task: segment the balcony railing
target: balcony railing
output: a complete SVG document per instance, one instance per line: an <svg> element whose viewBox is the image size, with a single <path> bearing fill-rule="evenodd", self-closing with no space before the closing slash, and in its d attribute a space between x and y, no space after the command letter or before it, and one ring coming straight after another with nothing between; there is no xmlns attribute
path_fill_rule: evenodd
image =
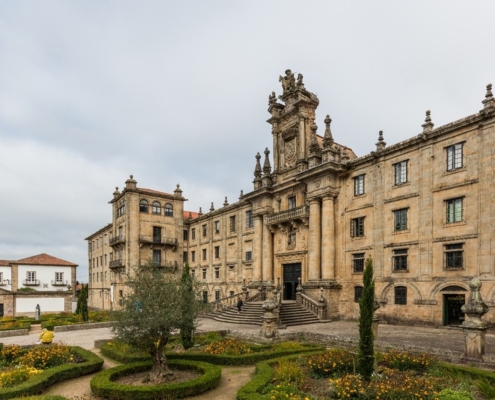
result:
<svg viewBox="0 0 495 400"><path fill-rule="evenodd" d="M3 286L10 285L10 280L6 279L7 280L0 280L0 286Z"/></svg>
<svg viewBox="0 0 495 400"><path fill-rule="evenodd" d="M111 239L110 240L110 246L119 245L117 244L125 243L125 239L123 235L120 235L115 237Z"/></svg>
<svg viewBox="0 0 495 400"><path fill-rule="evenodd" d="M161 262L155 261L155 265L159 268L164 268L171 271L171 272L175 272L177 270L178 266L178 262L176 261L165 262Z"/></svg>
<svg viewBox="0 0 495 400"><path fill-rule="evenodd" d="M309 207L305 205L302 206L272 214L266 216L266 223L271 225L272 224L280 223L296 219L308 217L309 215Z"/></svg>
<svg viewBox="0 0 495 400"><path fill-rule="evenodd" d="M157 236L139 236L139 242L145 244L160 244L173 246L177 246L177 239L173 238L168 238Z"/></svg>
<svg viewBox="0 0 495 400"><path fill-rule="evenodd" d="M63 281L64 280L52 280L51 282L52 286L67 286L68 282L67 280Z"/></svg>
<svg viewBox="0 0 495 400"><path fill-rule="evenodd" d="M40 285L40 281L36 279L34 280L27 280L27 279L23 281L23 285L26 286L38 286Z"/></svg>
<svg viewBox="0 0 495 400"><path fill-rule="evenodd" d="M109 266L109 268L113 269L116 268L123 268L125 265L122 260L119 259L117 260L110 261Z"/></svg>

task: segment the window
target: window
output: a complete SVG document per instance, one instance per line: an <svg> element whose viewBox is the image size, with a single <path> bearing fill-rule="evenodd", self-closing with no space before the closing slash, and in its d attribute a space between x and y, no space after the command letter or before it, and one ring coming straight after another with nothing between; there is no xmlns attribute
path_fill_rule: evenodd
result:
<svg viewBox="0 0 495 400"><path fill-rule="evenodd" d="M142 199L139 206L140 212L148 213L149 211L149 205L147 200L143 199Z"/></svg>
<svg viewBox="0 0 495 400"><path fill-rule="evenodd" d="M191 261L194 262L195 262L195 251L192 251L191 254Z"/></svg>
<svg viewBox="0 0 495 400"><path fill-rule="evenodd" d="M164 209L164 215L169 217L173 217L173 207L170 203L166 203Z"/></svg>
<svg viewBox="0 0 495 400"><path fill-rule="evenodd" d="M122 203L117 205L117 217L119 217L125 214L125 202Z"/></svg>
<svg viewBox="0 0 495 400"><path fill-rule="evenodd" d="M205 224L203 225L202 226L202 236L205 237L207 236L207 225Z"/></svg>
<svg viewBox="0 0 495 400"><path fill-rule="evenodd" d="M191 271L191 275L194 279L195 275L195 271L193 268Z"/></svg>
<svg viewBox="0 0 495 400"><path fill-rule="evenodd" d="M233 291L229 291L229 295L230 297L234 296L235 292Z"/></svg>
<svg viewBox="0 0 495 400"><path fill-rule="evenodd" d="M123 238L123 227L121 226L119 226L118 231L118 237L121 241Z"/></svg>
<svg viewBox="0 0 495 400"><path fill-rule="evenodd" d="M183 240L186 241L188 240L188 231L189 230L185 229L183 231Z"/></svg>
<svg viewBox="0 0 495 400"><path fill-rule="evenodd" d="M357 196L364 194L364 181L365 175L363 174L364 175L360 175L354 178L354 195Z"/></svg>
<svg viewBox="0 0 495 400"><path fill-rule="evenodd" d="M445 269L463 269L463 243L459 243L457 244L451 244L445 245Z"/></svg>
<svg viewBox="0 0 495 400"><path fill-rule="evenodd" d="M195 240L196 235L195 232L196 232L194 227L191 231L191 240Z"/></svg>
<svg viewBox="0 0 495 400"><path fill-rule="evenodd" d="M361 273L364 271L364 267L365 253L355 253L357 254L353 254L353 272L357 273Z"/></svg>
<svg viewBox="0 0 495 400"><path fill-rule="evenodd" d="M33 284L36 280L36 272L32 271L27 271L26 276L26 280L29 282L33 282Z"/></svg>
<svg viewBox="0 0 495 400"><path fill-rule="evenodd" d="M206 261L207 259L207 251L206 249L202 249L202 257L203 261Z"/></svg>
<svg viewBox="0 0 495 400"><path fill-rule="evenodd" d="M161 264L161 250L153 250L153 262L158 266L162 265Z"/></svg>
<svg viewBox="0 0 495 400"><path fill-rule="evenodd" d="M63 272L55 272L55 279L56 283L63 283Z"/></svg>
<svg viewBox="0 0 495 400"><path fill-rule="evenodd" d="M400 231L407 230L407 213L408 209L401 209L399 210L395 210L394 213L394 230L396 231Z"/></svg>
<svg viewBox="0 0 495 400"><path fill-rule="evenodd" d="M236 216L230 216L229 218L230 232L236 232Z"/></svg>
<svg viewBox="0 0 495 400"><path fill-rule="evenodd" d="M403 161L398 163L397 162L394 166L395 172L395 185L399 185L403 184L407 182L407 161Z"/></svg>
<svg viewBox="0 0 495 400"><path fill-rule="evenodd" d="M206 275L207 271L208 270L204 269L202 271L202 279L205 280L206 280Z"/></svg>
<svg viewBox="0 0 495 400"><path fill-rule="evenodd" d="M292 209L296 208L296 197L294 196L290 196L292 197L288 197L288 209Z"/></svg>
<svg viewBox="0 0 495 400"><path fill-rule="evenodd" d="M204 303L208 303L208 291L203 291L203 301Z"/></svg>
<svg viewBox="0 0 495 400"><path fill-rule="evenodd" d="M463 145L464 144L460 143L447 147L447 171L458 169L463 167Z"/></svg>
<svg viewBox="0 0 495 400"><path fill-rule="evenodd" d="M154 214L161 215L161 206L159 202L155 201L152 204L152 213Z"/></svg>
<svg viewBox="0 0 495 400"><path fill-rule="evenodd" d="M220 292L219 290L215 290L215 299L216 301L220 300Z"/></svg>
<svg viewBox="0 0 495 400"><path fill-rule="evenodd" d="M215 278L218 279L220 278L220 273L219 268L215 268Z"/></svg>
<svg viewBox="0 0 495 400"><path fill-rule="evenodd" d="M252 228L253 226L253 218L252 211L247 211L246 214L246 228Z"/></svg>
<svg viewBox="0 0 495 400"><path fill-rule="evenodd" d="M219 246L215 246L214 249L214 251L215 259L219 259L220 257L220 248Z"/></svg>
<svg viewBox="0 0 495 400"><path fill-rule="evenodd" d="M363 237L364 235L364 221L365 217L360 217L352 219L351 220L350 233L351 237Z"/></svg>
<svg viewBox="0 0 495 400"><path fill-rule="evenodd" d="M396 249L398 250L393 250L393 270L396 271L407 271L408 267L407 268L407 263L408 249Z"/></svg>
<svg viewBox="0 0 495 400"><path fill-rule="evenodd" d="M3 272L0 272L0 283L3 283Z"/></svg>
<svg viewBox="0 0 495 400"><path fill-rule="evenodd" d="M252 259L252 251L246 251L245 256L245 260L247 261L251 261Z"/></svg>
<svg viewBox="0 0 495 400"><path fill-rule="evenodd" d="M188 254L185 250L183 253L183 261L185 264L188 260Z"/></svg>
<svg viewBox="0 0 495 400"><path fill-rule="evenodd" d="M457 198L455 199L451 199L446 201L446 222L448 223L461 222L463 219L463 198Z"/></svg>
<svg viewBox="0 0 495 400"><path fill-rule="evenodd" d="M220 232L220 221L215 221L214 224L214 230L215 234L219 234Z"/></svg>
<svg viewBox="0 0 495 400"><path fill-rule="evenodd" d="M161 231L162 233L162 228L160 227L155 227L154 225L153 230L153 242L156 243L161 243L161 238L162 236Z"/></svg>
<svg viewBox="0 0 495 400"><path fill-rule="evenodd" d="M107 262L107 254L104 255L104 259L105 265L109 264Z"/></svg>
<svg viewBox="0 0 495 400"><path fill-rule="evenodd" d="M363 287L361 286L355 286L354 289L354 302L359 302L363 292Z"/></svg>
<svg viewBox="0 0 495 400"><path fill-rule="evenodd" d="M403 286L398 286L394 288L394 301L396 305L406 305L407 303L407 287Z"/></svg>

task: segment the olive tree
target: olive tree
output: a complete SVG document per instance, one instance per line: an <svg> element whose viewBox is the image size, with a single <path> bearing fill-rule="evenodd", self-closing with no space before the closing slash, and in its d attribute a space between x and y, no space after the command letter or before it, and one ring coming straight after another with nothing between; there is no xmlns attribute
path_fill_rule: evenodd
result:
<svg viewBox="0 0 495 400"><path fill-rule="evenodd" d="M116 322L113 329L117 339L150 354L153 364L152 368L148 376L149 381L158 383L172 377L173 373L168 367L164 351L172 331L180 327L183 320L182 294L184 290L181 283L180 277L157 266L151 260L148 264L133 268L128 280L129 293L124 296L121 309L112 313ZM198 301L192 301L187 310L193 320L197 314L202 303Z"/></svg>

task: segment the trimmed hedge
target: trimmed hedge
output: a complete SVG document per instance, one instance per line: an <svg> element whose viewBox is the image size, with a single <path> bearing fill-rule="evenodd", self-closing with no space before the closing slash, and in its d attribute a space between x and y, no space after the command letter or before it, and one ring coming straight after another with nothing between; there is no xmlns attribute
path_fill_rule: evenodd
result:
<svg viewBox="0 0 495 400"><path fill-rule="evenodd" d="M125 400L173 399L191 396L210 390L218 386L221 378L221 368L217 366L202 362L198 362L186 360L175 360L167 362L170 367L181 370L192 369L203 372L203 375L197 378L186 382L165 384L153 386L140 386L120 384L115 382L118 378L136 373L143 372L151 369L152 365L151 361L134 363L123 365L106 370L99 373L92 378L90 385L93 393L97 396L114 399Z"/></svg>
<svg viewBox="0 0 495 400"><path fill-rule="evenodd" d="M18 326L6 328L3 326L9 323L8 322L2 323L0 323L0 331L6 331L24 329L29 329L31 325L31 323L29 322L24 322L23 319L19 325L20 326Z"/></svg>
<svg viewBox="0 0 495 400"><path fill-rule="evenodd" d="M9 399L16 397L27 396L39 394L48 387L56 383L74 378L91 373L99 371L103 364L104 360L93 353L78 346L71 346L71 351L86 361L79 363L71 363L65 364L52 368L46 370L41 373L34 376L17 386L10 388L0 388L0 400Z"/></svg>
<svg viewBox="0 0 495 400"><path fill-rule="evenodd" d="M40 396L35 396L23 397L12 399L15 400L68 400L67 398L62 396L56 395L38 395Z"/></svg>
<svg viewBox="0 0 495 400"><path fill-rule="evenodd" d="M320 345L312 344L304 344L304 349L263 351L272 347L272 345L256 346L256 351L252 353L240 355L216 355L204 353L166 353L167 360L188 360L206 362L217 365L251 365L261 361L272 359L295 354L318 351L322 351L326 348ZM150 356L146 356L130 355L122 352L107 344L103 344L100 349L102 355L120 362L125 363L144 361L150 360Z"/></svg>
<svg viewBox="0 0 495 400"><path fill-rule="evenodd" d="M495 375L492 371L480 369L473 367L465 366L450 364L442 362L439 362L436 364L439 369L446 371L446 373L461 374L467 376L472 379L485 379L489 381L493 385L495 385Z"/></svg>

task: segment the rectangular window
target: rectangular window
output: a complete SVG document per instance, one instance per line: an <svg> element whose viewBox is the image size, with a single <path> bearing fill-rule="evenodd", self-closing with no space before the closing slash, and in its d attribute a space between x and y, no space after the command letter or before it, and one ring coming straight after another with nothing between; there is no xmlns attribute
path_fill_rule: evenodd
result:
<svg viewBox="0 0 495 400"><path fill-rule="evenodd" d="M208 291L203 291L203 301L204 303L208 303Z"/></svg>
<svg viewBox="0 0 495 400"><path fill-rule="evenodd" d="M253 220L252 211L247 211L246 214L246 228L252 228L253 226Z"/></svg>
<svg viewBox="0 0 495 400"><path fill-rule="evenodd" d="M247 261L251 261L252 259L252 252L250 251L246 251L245 256L245 260Z"/></svg>
<svg viewBox="0 0 495 400"><path fill-rule="evenodd" d="M395 210L394 213L394 230L396 231L400 231L407 230L407 213L408 209L401 209L399 210Z"/></svg>
<svg viewBox="0 0 495 400"><path fill-rule="evenodd" d="M451 244L445 245L445 269L463 269L463 246L462 242L457 244Z"/></svg>
<svg viewBox="0 0 495 400"><path fill-rule="evenodd" d="M36 272L34 271L27 271L26 276L26 281L34 283L36 280Z"/></svg>
<svg viewBox="0 0 495 400"><path fill-rule="evenodd" d="M183 231L183 240L186 241L188 240L188 231L189 230L185 229Z"/></svg>
<svg viewBox="0 0 495 400"><path fill-rule="evenodd" d="M207 272L206 268L205 270L204 268L202 271L202 279L205 280L206 280Z"/></svg>
<svg viewBox="0 0 495 400"><path fill-rule="evenodd" d="M296 208L296 197L294 196L290 196L292 197L288 197L288 209L292 209Z"/></svg>
<svg viewBox="0 0 495 400"><path fill-rule="evenodd" d="M394 166L395 172L395 185L399 185L403 184L407 182L407 161L403 161L398 163L397 162Z"/></svg>
<svg viewBox="0 0 495 400"><path fill-rule="evenodd" d="M109 264L107 262L107 254L104 255L105 265Z"/></svg>
<svg viewBox="0 0 495 400"><path fill-rule="evenodd" d="M205 237L207 236L207 225L205 224L203 225L202 226L202 236Z"/></svg>
<svg viewBox="0 0 495 400"><path fill-rule="evenodd" d="M56 283L63 283L63 272L55 272L55 279Z"/></svg>
<svg viewBox="0 0 495 400"><path fill-rule="evenodd" d="M3 272L0 272L0 283L4 284L3 283Z"/></svg>
<svg viewBox="0 0 495 400"><path fill-rule="evenodd" d="M215 221L214 224L214 230L215 234L219 234L220 232L220 221Z"/></svg>
<svg viewBox="0 0 495 400"><path fill-rule="evenodd" d="M364 174L362 175L356 176L354 179L354 195L357 196L361 195L365 193L365 176Z"/></svg>
<svg viewBox="0 0 495 400"><path fill-rule="evenodd" d="M160 227L153 226L153 242L156 243L161 243L162 232L162 228Z"/></svg>
<svg viewBox="0 0 495 400"><path fill-rule="evenodd" d="M220 257L220 248L219 246L215 246L214 249L214 251L215 259L219 259Z"/></svg>
<svg viewBox="0 0 495 400"><path fill-rule="evenodd" d="M394 295L395 304L398 305L406 305L407 303L407 287L403 286L398 286L394 288Z"/></svg>
<svg viewBox="0 0 495 400"><path fill-rule="evenodd" d="M160 266L161 264L161 250L155 250L154 248L153 253L153 262L156 264L154 265Z"/></svg>
<svg viewBox="0 0 495 400"><path fill-rule="evenodd" d="M458 169L463 167L463 145L464 144L460 143L447 147L447 171Z"/></svg>
<svg viewBox="0 0 495 400"><path fill-rule="evenodd" d="M351 237L363 237L364 235L364 221L365 217L360 217L352 219L351 220L350 233Z"/></svg>
<svg viewBox="0 0 495 400"><path fill-rule="evenodd" d="M207 260L207 249L202 249L202 260L205 261Z"/></svg>
<svg viewBox="0 0 495 400"><path fill-rule="evenodd" d="M363 291L363 287L361 286L357 286L355 287L354 288L354 302L356 302L358 303L362 296Z"/></svg>
<svg viewBox="0 0 495 400"><path fill-rule="evenodd" d="M459 198L455 199L451 199L446 201L446 223L462 222L463 218L463 198Z"/></svg>
<svg viewBox="0 0 495 400"><path fill-rule="evenodd" d="M355 253L357 254L353 254L353 272L357 273L361 273L364 271L364 267L365 253Z"/></svg>
<svg viewBox="0 0 495 400"><path fill-rule="evenodd" d="M215 278L218 279L220 278L220 275L219 268L215 268Z"/></svg>
<svg viewBox="0 0 495 400"><path fill-rule="evenodd" d="M195 251L192 251L191 254L191 262L195 262Z"/></svg>
<svg viewBox="0 0 495 400"><path fill-rule="evenodd" d="M215 290L215 299L216 301L220 300L220 292L219 290Z"/></svg>
<svg viewBox="0 0 495 400"><path fill-rule="evenodd" d="M194 227L191 231L191 240L195 240L196 236L195 233L195 229Z"/></svg>
<svg viewBox="0 0 495 400"><path fill-rule="evenodd" d="M230 231L231 233L236 232L236 216L230 216L229 219Z"/></svg>
<svg viewBox="0 0 495 400"><path fill-rule="evenodd" d="M184 251L183 254L183 261L185 264L188 260L188 255L187 251Z"/></svg>
<svg viewBox="0 0 495 400"><path fill-rule="evenodd" d="M407 271L407 263L408 249L396 249L398 250L393 250L393 270L396 271Z"/></svg>

